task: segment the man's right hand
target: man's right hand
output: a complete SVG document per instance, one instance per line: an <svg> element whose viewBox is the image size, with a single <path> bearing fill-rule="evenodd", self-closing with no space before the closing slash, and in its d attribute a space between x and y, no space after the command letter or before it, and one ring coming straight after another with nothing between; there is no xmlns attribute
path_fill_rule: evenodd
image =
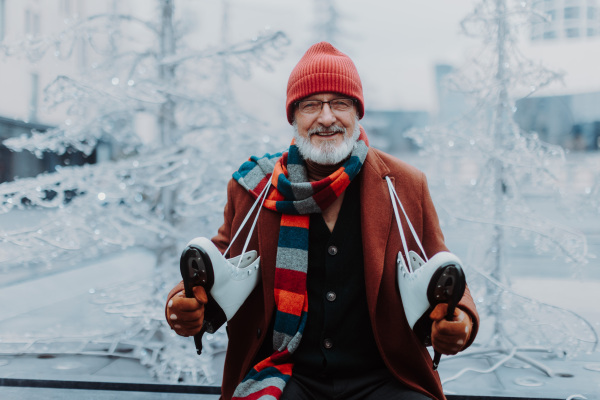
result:
<svg viewBox="0 0 600 400"><path fill-rule="evenodd" d="M194 298L186 298L183 290L171 298L167 305L167 319L169 324L178 335L185 336L193 336L201 331L204 318L204 306L208 301L207 295L203 287L197 286L193 288L194 294Z"/></svg>

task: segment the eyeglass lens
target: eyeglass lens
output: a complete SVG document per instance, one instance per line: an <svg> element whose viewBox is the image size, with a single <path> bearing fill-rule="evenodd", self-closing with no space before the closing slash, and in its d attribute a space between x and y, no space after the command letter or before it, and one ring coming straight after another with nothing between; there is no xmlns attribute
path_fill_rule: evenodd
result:
<svg viewBox="0 0 600 400"><path fill-rule="evenodd" d="M299 110L303 113L308 114L313 114L321 111L324 103L328 103L332 111L337 112L345 112L351 109L353 104L353 99L342 98L340 99L334 99L327 101L314 100L310 100L302 101L298 102L299 106Z"/></svg>

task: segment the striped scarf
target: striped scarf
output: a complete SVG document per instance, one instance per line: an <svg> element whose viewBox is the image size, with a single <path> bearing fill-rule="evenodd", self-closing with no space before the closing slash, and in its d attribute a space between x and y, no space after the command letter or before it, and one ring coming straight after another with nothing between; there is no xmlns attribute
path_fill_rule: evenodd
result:
<svg viewBox="0 0 600 400"><path fill-rule="evenodd" d="M264 202L264 207L282 213L278 242L274 289L276 309L273 337L273 354L253 367L234 392L233 399L253 400L266 397L278 399L291 375L293 366L291 354L298 348L307 319L308 307L306 280L308 265L308 234L310 213L319 213L328 208L358 174L366 157L368 149L368 140L363 129L349 159L336 171L329 176L317 182L309 182L305 163L293 140L287 152L259 157L252 157L232 176L256 198L262 191L271 178L272 186Z"/></svg>

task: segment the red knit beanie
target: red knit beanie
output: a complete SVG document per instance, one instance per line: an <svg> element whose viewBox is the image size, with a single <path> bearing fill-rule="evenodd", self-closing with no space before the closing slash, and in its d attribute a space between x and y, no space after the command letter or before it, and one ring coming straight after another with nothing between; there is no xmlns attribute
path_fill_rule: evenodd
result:
<svg viewBox="0 0 600 400"><path fill-rule="evenodd" d="M291 73L288 81L286 106L288 122L292 125L294 118L294 102L311 95L323 92L336 92L357 99L358 117L362 118L364 114L364 103L361 80L354 64L350 58L327 42L320 42L310 47L301 59Z"/></svg>

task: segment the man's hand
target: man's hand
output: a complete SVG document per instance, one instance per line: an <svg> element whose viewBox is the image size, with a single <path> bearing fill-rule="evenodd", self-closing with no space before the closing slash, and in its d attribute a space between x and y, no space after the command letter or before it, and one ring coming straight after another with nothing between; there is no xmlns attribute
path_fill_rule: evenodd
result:
<svg viewBox="0 0 600 400"><path fill-rule="evenodd" d="M204 287L197 286L193 288L194 294L194 298L186 298L183 291L181 291L171 298L167 305L167 319L170 325L178 335L185 336L193 336L201 331L204 318L204 306L208 301Z"/></svg>
<svg viewBox="0 0 600 400"><path fill-rule="evenodd" d="M462 350L466 344L470 336L472 328L472 321L468 314L458 308L455 308L452 322L445 319L447 311L448 305L443 303L437 305L431 313L429 317L433 320L432 333L432 343L434 350L442 354L451 355L455 354Z"/></svg>

